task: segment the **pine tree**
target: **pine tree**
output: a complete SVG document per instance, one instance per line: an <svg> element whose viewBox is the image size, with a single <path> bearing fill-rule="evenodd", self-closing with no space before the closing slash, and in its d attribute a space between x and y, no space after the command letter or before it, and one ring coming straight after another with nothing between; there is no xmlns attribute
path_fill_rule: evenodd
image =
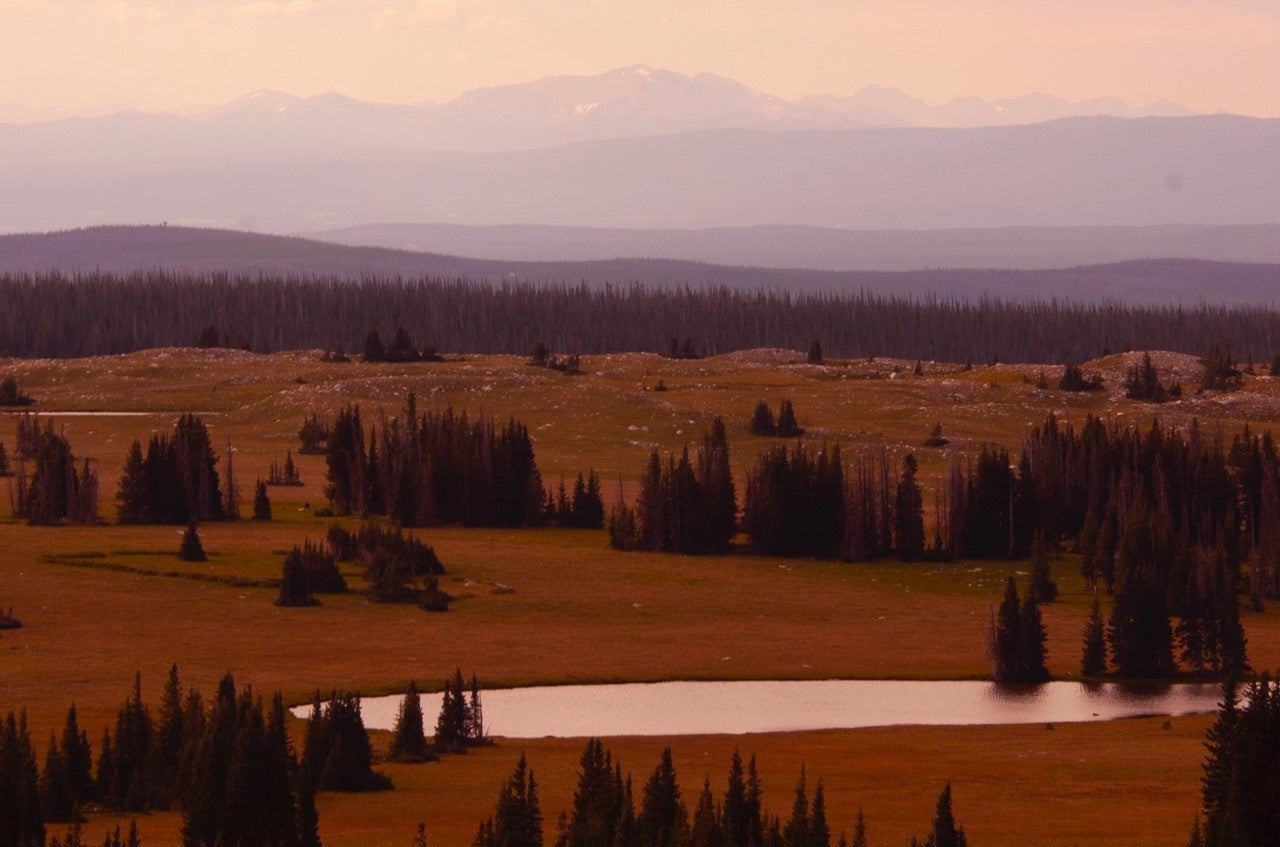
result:
<svg viewBox="0 0 1280 847"><path fill-rule="evenodd" d="M425 735L424 720L418 691L415 682L411 681L407 692L401 704L394 727L388 757L391 761L408 762L423 762L431 759Z"/></svg>
<svg viewBox="0 0 1280 847"><path fill-rule="evenodd" d="M190 562L203 562L207 560L195 523L191 521L184 533L178 553L179 560Z"/></svg>
<svg viewBox="0 0 1280 847"><path fill-rule="evenodd" d="M320 604L312 595L311 580L299 549L295 547L285 558L282 568L280 590L274 605L285 607L308 607Z"/></svg>
<svg viewBox="0 0 1280 847"><path fill-rule="evenodd" d="M776 435L780 438L794 438L802 436L804 431L798 424L791 400L784 400L780 406L777 422Z"/></svg>
<svg viewBox="0 0 1280 847"><path fill-rule="evenodd" d="M848 847L868 847L866 828L863 811L860 806L857 815L852 840Z"/></svg>
<svg viewBox="0 0 1280 847"><path fill-rule="evenodd" d="M724 840L722 816L712 793L709 780L704 780L704 784L700 793L693 817L688 843L689 847L723 847Z"/></svg>
<svg viewBox="0 0 1280 847"><path fill-rule="evenodd" d="M255 483L255 494L253 504L253 519L261 521L272 521L272 506L268 495L266 483L260 479Z"/></svg>
<svg viewBox="0 0 1280 847"><path fill-rule="evenodd" d="M809 816L807 847L830 847L830 830L826 816L824 783L819 779L815 785L814 794Z"/></svg>
<svg viewBox="0 0 1280 847"><path fill-rule="evenodd" d="M659 763L646 783L643 790L640 810L637 822L641 843L649 847L678 847L686 836L688 829L687 815L678 784L670 747L666 747L662 752Z"/></svg>
<svg viewBox="0 0 1280 847"><path fill-rule="evenodd" d="M122 524L136 524L146 522L149 518L147 505L149 498L142 451L139 441L134 441L127 455L123 471L119 481L118 492L116 496L118 503L117 521Z"/></svg>
<svg viewBox="0 0 1280 847"><path fill-rule="evenodd" d="M783 828L783 837L787 847L807 847L809 836L809 826L810 808L807 794L805 770L803 765L797 784L790 818Z"/></svg>
<svg viewBox="0 0 1280 847"><path fill-rule="evenodd" d="M740 751L736 747L731 758L728 782L723 804L723 811L725 822L725 831L728 847L747 847L759 822L752 820L750 807L748 803L747 786Z"/></svg>
<svg viewBox="0 0 1280 847"><path fill-rule="evenodd" d="M1058 595L1058 588L1052 578L1049 557L1049 551L1042 532L1037 530L1033 537L1030 556L1031 580L1031 594L1037 604L1053 603Z"/></svg>
<svg viewBox="0 0 1280 847"><path fill-rule="evenodd" d="M1023 654L1022 639L1022 612L1015 582L1012 576L1007 579L1005 596L999 608L993 640L994 680L998 683L1012 683L1021 681L1021 658Z"/></svg>
<svg viewBox="0 0 1280 847"><path fill-rule="evenodd" d="M765 401L761 399L756 406L750 424L750 430L753 435L764 437L772 437L777 435L777 427L771 409Z"/></svg>
<svg viewBox="0 0 1280 847"><path fill-rule="evenodd" d="M904 458L902 475L897 487L893 512L894 528L894 538L897 555L901 561L915 561L923 555L925 544L922 497L916 480L917 464L914 455L909 454Z"/></svg>
<svg viewBox="0 0 1280 847"><path fill-rule="evenodd" d="M1101 678L1107 674L1106 657L1105 631L1099 598L1095 595L1090 614L1084 630L1084 641L1081 670L1083 676L1087 678Z"/></svg>
<svg viewBox="0 0 1280 847"><path fill-rule="evenodd" d="M952 809L952 794L950 781L948 782L941 793L937 802L936 811L931 833L926 842L926 847L965 847L966 841L963 828L957 827Z"/></svg>
<svg viewBox="0 0 1280 847"><path fill-rule="evenodd" d="M1021 609L1019 641L1021 650L1019 665L1019 682L1037 684L1049 681L1050 675L1045 665L1047 633L1043 625L1038 603L1031 592L1031 586L1028 586Z"/></svg>
<svg viewBox="0 0 1280 847"><path fill-rule="evenodd" d="M502 786L494 816L481 824L479 832L473 843L476 847L543 847L542 816L533 772L523 752L512 775Z"/></svg>
<svg viewBox="0 0 1280 847"><path fill-rule="evenodd" d="M307 780L302 780L297 793L297 836L296 847L322 847L319 831L319 817L315 802L315 792L313 787Z"/></svg>

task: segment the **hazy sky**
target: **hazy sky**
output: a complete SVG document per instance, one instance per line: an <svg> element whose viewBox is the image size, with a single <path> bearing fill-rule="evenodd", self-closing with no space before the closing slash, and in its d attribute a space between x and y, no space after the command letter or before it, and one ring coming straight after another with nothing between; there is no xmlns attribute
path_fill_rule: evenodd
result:
<svg viewBox="0 0 1280 847"><path fill-rule="evenodd" d="M994 98L1043 91L1075 99L1112 94L1137 104L1164 96L1198 109L1280 117L1280 0L680 0L0 0L0 104L75 110L112 105L162 109L216 104L264 87L307 95L334 90L365 99L388 101L442 100L475 86L518 82L561 73L594 73L639 62L689 73L712 71L786 98L812 93L848 94L871 82L892 85L934 103L965 94Z"/></svg>

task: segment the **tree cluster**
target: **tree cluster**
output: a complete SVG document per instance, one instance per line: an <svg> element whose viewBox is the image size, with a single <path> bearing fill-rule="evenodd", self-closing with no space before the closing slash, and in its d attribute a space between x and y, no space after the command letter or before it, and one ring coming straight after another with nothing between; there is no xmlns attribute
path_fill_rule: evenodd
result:
<svg viewBox="0 0 1280 847"><path fill-rule="evenodd" d="M373 758L372 749L362 716L359 695L335 692L323 704L318 691L315 696L305 732L302 756L299 766L299 782L315 791L361 792L392 788L390 779L372 768Z"/></svg>
<svg viewBox="0 0 1280 847"><path fill-rule="evenodd" d="M1012 576L1007 580L1006 591L995 619L991 642L994 668L993 677L995 682L1005 684L1038 684L1048 681L1050 676L1045 664L1047 633L1043 625L1039 609L1039 602L1030 587L1020 602L1015 581Z"/></svg>
<svg viewBox="0 0 1280 847"><path fill-rule="evenodd" d="M8 374L0 383L0 407L20 407L34 405L34 398L24 393L21 389L15 376Z"/></svg>
<svg viewBox="0 0 1280 847"><path fill-rule="evenodd" d="M1058 389L1062 391L1075 392L1097 391L1103 389L1103 377L1096 373L1086 378L1079 365L1069 362L1064 365L1063 373L1058 382Z"/></svg>
<svg viewBox="0 0 1280 847"><path fill-rule="evenodd" d="M1144 353L1141 363L1133 365L1126 373L1125 382L1125 395L1128 399L1159 403L1180 397L1182 393L1181 385L1175 381L1166 385L1160 382L1158 372L1152 361L1149 353Z"/></svg>
<svg viewBox="0 0 1280 847"><path fill-rule="evenodd" d="M804 429L799 426L795 416L792 401L786 400L782 401L776 421L771 409L766 401L760 400L756 406L751 419L749 428L752 434L761 437L796 438L804 435Z"/></svg>
<svg viewBox="0 0 1280 847"><path fill-rule="evenodd" d="M234 516L226 507L236 501L234 477L228 472L224 491L217 467L217 459L207 427L201 419L193 414L185 414L177 419L172 434L155 434L150 439L144 456L141 442L135 441L131 446L117 487L118 521L124 524L183 524L226 519Z"/></svg>
<svg viewBox="0 0 1280 847"><path fill-rule="evenodd" d="M395 419L382 416L366 438L360 407L350 406L340 410L328 432L326 457L327 473L326 495L335 513L386 515L398 524L411 527L450 524L515 527L540 521L544 494L529 432L524 424L513 420L499 428L488 418L473 419L453 411L417 413L415 397L410 395L403 414Z"/></svg>
<svg viewBox="0 0 1280 847"><path fill-rule="evenodd" d="M1239 389L1243 383L1243 373L1233 355L1229 346L1224 349L1220 344L1216 343L1209 346L1207 353L1201 360L1203 371L1201 383L1201 390L1227 391Z"/></svg>
<svg viewBox="0 0 1280 847"><path fill-rule="evenodd" d="M567 490L562 478L554 495L549 489L546 493L542 511L544 523L564 528L587 529L601 529L604 525L604 508L599 480L593 468L584 476L580 471L571 490Z"/></svg>
<svg viewBox="0 0 1280 847"><path fill-rule="evenodd" d="M435 729L433 744L435 750L442 753L461 753L472 747L488 743L485 733L483 711L478 681L473 673L469 690L459 668L450 679L444 681L442 702Z"/></svg>
<svg viewBox="0 0 1280 847"><path fill-rule="evenodd" d="M438 577L446 572L433 548L412 534L407 534L398 527L387 527L372 521L365 521L354 534L338 526L330 527L327 538L329 549L328 557L316 550L309 560L304 554L301 561L328 590L336 589L341 578L333 561L358 561L363 565L370 599L376 602L415 602L429 611L446 611L450 598L438 587Z"/></svg>
<svg viewBox="0 0 1280 847"><path fill-rule="evenodd" d="M535 345L531 356L527 363L529 366L546 368L570 375L578 375L582 373L580 355L559 355L552 353L544 343L540 342Z"/></svg>
<svg viewBox="0 0 1280 847"><path fill-rule="evenodd" d="M284 462L279 464L273 460L269 468L268 477L266 481L267 485L276 486L282 486L299 487L303 485L299 471L293 459L292 450L288 450Z"/></svg>
<svg viewBox="0 0 1280 847"><path fill-rule="evenodd" d="M435 347L426 347L420 350L414 345L407 332L403 327L397 327L390 346L384 344L376 328L370 328L365 336L363 348L363 361L372 363L438 362L443 360L436 352Z"/></svg>
<svg viewBox="0 0 1280 847"><path fill-rule="evenodd" d="M199 690L182 688L176 667L172 667L156 715L142 699L140 676L119 710L114 725L104 729L95 763L87 732L80 727L74 705L68 711L62 732L51 736L42 773L38 770L24 715L15 721L12 713L0 727L0 843L8 847L44 847L46 823L70 822L67 839L51 842L69 847L80 846L79 811L95 803L120 813L173 809L181 811L183 843L195 847L236 844L270 847L320 847L312 783L304 781L289 745L283 702L277 693L268 706L251 687L238 692L230 675L224 677L208 710ZM107 835L103 847L137 847L136 827L125 837L117 830Z"/></svg>
<svg viewBox="0 0 1280 847"><path fill-rule="evenodd" d="M736 528L736 495L730 467L727 434L723 421L716 417L691 460L687 446L678 460L669 455L664 463L655 448L642 474L640 494L633 508L620 499L611 512L609 526L611 545L617 549L637 549L695 554L725 552L730 547Z"/></svg>
<svg viewBox="0 0 1280 847"><path fill-rule="evenodd" d="M856 816L851 841L842 833L833 832L821 779L811 785L802 766L787 817L771 814L764 808L762 788L754 754L746 763L736 749L731 759L724 793L714 792L709 779L704 779L698 793L686 795L680 786L670 748L664 748L656 766L640 788L637 804L632 778L599 739L589 739L581 755L571 808L559 814L555 847L762 847L830 847L834 843L867 847L867 827L860 809ZM539 847L543 844L542 813L532 769L522 753L511 777L503 784L494 814L481 825L472 847ZM962 847L966 843L963 829L957 826L952 809L951 788L949 782L938 797L935 816L924 844L933 847Z"/></svg>
<svg viewBox="0 0 1280 847"><path fill-rule="evenodd" d="M15 517L24 518L32 525L51 525L64 522L94 524L99 518L98 473L91 468L88 459L77 464L68 439L48 422L41 428L37 419L28 415L19 418L19 462L13 494L12 510ZM28 459L34 463L31 475L27 475L25 463Z"/></svg>

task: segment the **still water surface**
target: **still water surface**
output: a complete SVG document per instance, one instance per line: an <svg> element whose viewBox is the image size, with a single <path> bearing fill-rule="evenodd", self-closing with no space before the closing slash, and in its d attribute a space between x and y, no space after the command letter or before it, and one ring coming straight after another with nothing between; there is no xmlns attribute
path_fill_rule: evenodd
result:
<svg viewBox="0 0 1280 847"><path fill-rule="evenodd" d="M725 734L916 725L979 725L1097 721L1144 715L1176 715L1215 712L1222 689L1215 685L1187 684L1140 688L1058 681L1030 689L1009 689L978 681L828 681L753 681L549 686L481 691L486 727L490 735L510 738ZM367 698L361 702L365 724L369 729L392 729L402 696ZM429 731L440 708L440 694L423 694L422 705ZM308 705L293 710L301 718L309 713Z"/></svg>

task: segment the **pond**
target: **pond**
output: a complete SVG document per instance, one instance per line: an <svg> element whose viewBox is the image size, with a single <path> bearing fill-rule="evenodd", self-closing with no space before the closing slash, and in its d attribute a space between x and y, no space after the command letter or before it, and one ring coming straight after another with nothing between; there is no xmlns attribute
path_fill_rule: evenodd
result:
<svg viewBox="0 0 1280 847"><path fill-rule="evenodd" d="M1222 691L1218 685L1186 684L1137 687L1114 684L1089 685L1075 682L1054 682L1032 688L1011 689L980 681L900 681L826 680L822 681L751 681L549 686L481 691L488 734L510 738L732 734L913 725L984 725L1099 721L1147 715L1180 715L1215 712ZM362 710L367 728L391 730L403 695L363 699ZM424 694L421 700L429 732L440 707L440 694ZM300 718L309 714L309 705L293 709Z"/></svg>

